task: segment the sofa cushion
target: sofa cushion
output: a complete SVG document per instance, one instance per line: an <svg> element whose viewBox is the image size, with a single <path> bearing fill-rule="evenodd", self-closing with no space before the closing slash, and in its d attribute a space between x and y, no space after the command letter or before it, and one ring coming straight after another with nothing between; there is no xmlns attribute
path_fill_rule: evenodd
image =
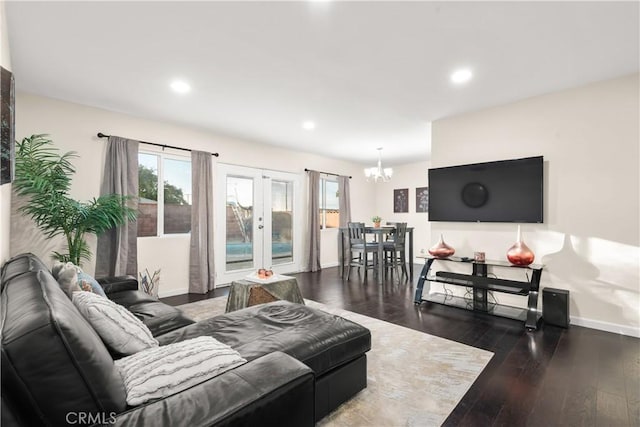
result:
<svg viewBox="0 0 640 427"><path fill-rule="evenodd" d="M125 308L108 299L93 293L81 291L73 293L73 303L98 333L107 346L116 354L129 355L151 347L158 347L158 342L144 324Z"/></svg>
<svg viewBox="0 0 640 427"><path fill-rule="evenodd" d="M128 290L138 290L138 281L134 276L130 275L125 275L121 276L104 277L96 279L107 295L116 293Z"/></svg>
<svg viewBox="0 0 640 427"><path fill-rule="evenodd" d="M115 302L125 307L131 312L147 326L154 336L158 336L171 331L194 323L192 319L184 315L180 309L170 306L141 291L123 291L112 294L109 292L108 297Z"/></svg>
<svg viewBox="0 0 640 427"><path fill-rule="evenodd" d="M15 277L21 274L40 270L44 270L48 271L48 267L37 257L31 253L24 253L15 256L8 260L2 267L0 274L0 282L2 288L12 280Z"/></svg>
<svg viewBox="0 0 640 427"><path fill-rule="evenodd" d="M162 399L150 402L117 415L115 425L120 426L165 426L169 427L180 426L190 427L201 426L232 427L243 426L314 427L314 380L312 371L299 361L281 352L274 352L228 371L214 378Z"/></svg>
<svg viewBox="0 0 640 427"><path fill-rule="evenodd" d="M163 346L145 350L118 360L114 363L121 373L127 394L127 403L132 406L140 405L154 399L166 397L184 390L247 362L238 352L211 337L199 337Z"/></svg>
<svg viewBox="0 0 640 427"><path fill-rule="evenodd" d="M278 301L243 309L201 321L158 337L161 345L201 336L211 336L235 349L248 361L274 351L281 351L290 355L301 361L314 370L317 377L332 369L357 358L370 349L371 345L370 330L349 320L307 306L284 301Z"/></svg>
<svg viewBox="0 0 640 427"><path fill-rule="evenodd" d="M98 335L73 305L48 270L31 254L9 260L3 270L1 305L0 311L3 317L1 336L2 340L2 382L3 398L7 398L14 409L25 417L25 423L31 425L66 425L65 416L71 412L99 413L120 412L126 407L124 385L109 353Z"/></svg>

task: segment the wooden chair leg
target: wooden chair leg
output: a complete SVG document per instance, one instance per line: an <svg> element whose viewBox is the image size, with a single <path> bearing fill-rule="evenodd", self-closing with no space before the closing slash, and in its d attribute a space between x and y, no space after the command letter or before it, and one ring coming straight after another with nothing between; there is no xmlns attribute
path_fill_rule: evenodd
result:
<svg viewBox="0 0 640 427"><path fill-rule="evenodd" d="M372 259L370 267L368 264L368 268L370 268L373 270L374 276L375 277L379 276L378 275L377 266L378 268L378 261L379 263L377 252L371 252Z"/></svg>
<svg viewBox="0 0 640 427"><path fill-rule="evenodd" d="M402 251L401 254L401 258L403 275L404 278L406 283L409 279L409 275L407 269L406 255L405 251Z"/></svg>
<svg viewBox="0 0 640 427"><path fill-rule="evenodd" d="M396 272L396 276L398 276L398 283L400 283L400 270L398 270L398 259L395 251L393 254L393 268L395 271Z"/></svg>

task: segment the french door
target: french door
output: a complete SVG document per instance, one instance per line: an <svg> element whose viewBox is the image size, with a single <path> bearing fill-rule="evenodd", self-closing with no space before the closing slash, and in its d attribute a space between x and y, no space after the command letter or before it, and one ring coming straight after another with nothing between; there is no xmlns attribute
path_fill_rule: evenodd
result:
<svg viewBox="0 0 640 427"><path fill-rule="evenodd" d="M220 286L245 277L261 268L269 269L281 274L300 271L302 254L302 219L300 190L301 186L301 177L295 174L223 164L217 164L216 199L216 285Z"/></svg>

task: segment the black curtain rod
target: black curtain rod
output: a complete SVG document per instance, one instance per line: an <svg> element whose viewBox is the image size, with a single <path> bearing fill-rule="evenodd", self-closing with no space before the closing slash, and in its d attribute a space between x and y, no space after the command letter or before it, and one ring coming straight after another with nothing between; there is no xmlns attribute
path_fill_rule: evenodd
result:
<svg viewBox="0 0 640 427"><path fill-rule="evenodd" d="M185 151L191 152L192 150L190 149L179 147L156 143L144 141L137 141L140 143L156 146L164 148L168 148ZM108 138L111 136L98 132L97 135L100 138ZM219 157L219 153L209 153L215 157Z"/></svg>
<svg viewBox="0 0 640 427"><path fill-rule="evenodd" d="M336 176L341 176L341 175L334 173L325 172L319 171L315 171L322 174ZM304 171L306 172L313 171L310 169L305 168ZM353 177L351 176L347 177L351 179Z"/></svg>

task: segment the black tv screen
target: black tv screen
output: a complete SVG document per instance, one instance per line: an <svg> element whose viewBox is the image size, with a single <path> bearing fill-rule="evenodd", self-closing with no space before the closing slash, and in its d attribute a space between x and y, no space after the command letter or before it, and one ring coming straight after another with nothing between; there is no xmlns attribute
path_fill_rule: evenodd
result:
<svg viewBox="0 0 640 427"><path fill-rule="evenodd" d="M525 158L429 169L428 174L429 196L428 207L429 221L474 222L498 222L543 223L543 156Z"/></svg>

